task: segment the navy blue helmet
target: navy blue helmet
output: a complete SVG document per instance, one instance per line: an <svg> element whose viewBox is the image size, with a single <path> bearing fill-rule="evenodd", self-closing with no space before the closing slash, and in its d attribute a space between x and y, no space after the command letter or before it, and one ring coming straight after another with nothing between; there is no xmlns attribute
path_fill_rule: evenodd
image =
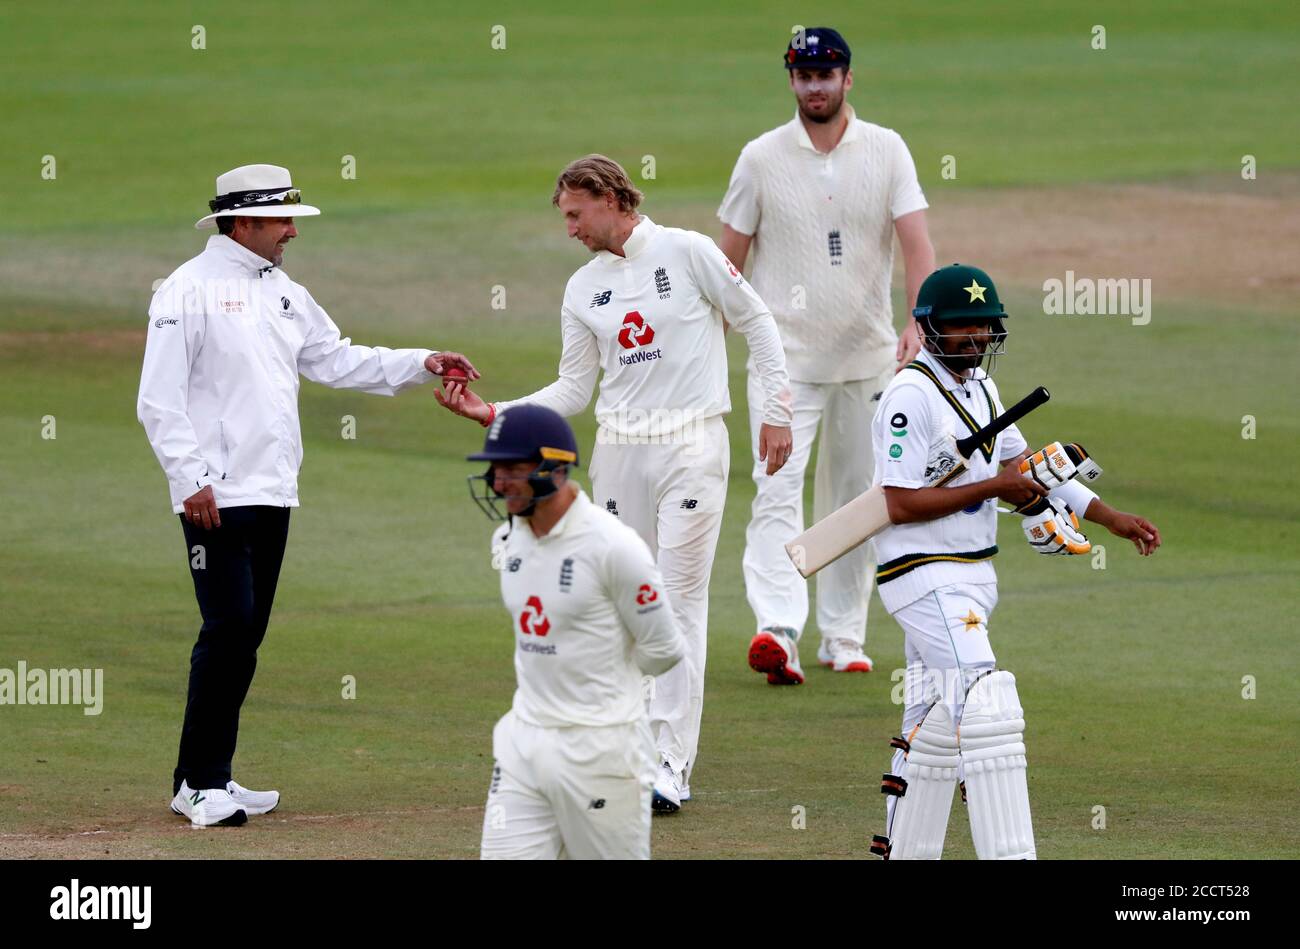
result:
<svg viewBox="0 0 1300 949"><path fill-rule="evenodd" d="M482 451L468 456L467 461L489 461L489 467L483 475L469 476L468 481L472 498L491 519L504 520L509 516L496 507L496 502L505 496L496 491L494 473L495 463L535 461L538 466L529 474L528 481L533 493L533 503L519 514L527 518L535 511L536 503L552 495L558 489L550 473L558 469L579 465L577 441L567 421L553 410L541 406L525 404L513 407L500 413L489 427Z"/></svg>

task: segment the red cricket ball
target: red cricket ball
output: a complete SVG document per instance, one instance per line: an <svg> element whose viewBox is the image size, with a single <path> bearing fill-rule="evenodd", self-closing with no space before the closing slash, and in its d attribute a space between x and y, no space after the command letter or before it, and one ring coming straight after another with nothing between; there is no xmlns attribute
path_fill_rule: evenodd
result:
<svg viewBox="0 0 1300 949"><path fill-rule="evenodd" d="M443 372L442 377L444 389L448 387L450 383L455 382L468 387L469 380L465 371L458 368L448 368Z"/></svg>

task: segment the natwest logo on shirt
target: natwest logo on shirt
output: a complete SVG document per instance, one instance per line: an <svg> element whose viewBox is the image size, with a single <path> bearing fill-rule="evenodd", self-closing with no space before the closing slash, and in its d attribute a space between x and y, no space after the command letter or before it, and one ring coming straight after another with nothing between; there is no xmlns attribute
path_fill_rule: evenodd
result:
<svg viewBox="0 0 1300 949"><path fill-rule="evenodd" d="M658 599L658 592L649 584L642 584L639 588L636 600L637 604L643 606L653 602Z"/></svg>
<svg viewBox="0 0 1300 949"><path fill-rule="evenodd" d="M538 596L532 595L527 600L524 608L519 617L519 626L522 632L526 635L546 636L550 629L550 622L544 615L542 602Z"/></svg>
<svg viewBox="0 0 1300 949"><path fill-rule="evenodd" d="M636 311L631 311L625 315L623 326L618 335L618 340L623 349L631 349L651 343L655 337L653 327Z"/></svg>

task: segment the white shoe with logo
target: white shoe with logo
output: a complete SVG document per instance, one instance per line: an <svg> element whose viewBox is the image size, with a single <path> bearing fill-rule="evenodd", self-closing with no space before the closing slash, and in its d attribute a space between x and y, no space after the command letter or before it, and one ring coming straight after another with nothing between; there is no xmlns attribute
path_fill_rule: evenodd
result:
<svg viewBox="0 0 1300 949"><path fill-rule="evenodd" d="M171 802L172 813L189 818L194 826L241 826L247 821L247 813L245 808L236 802L228 791L219 788L195 790L191 789L186 782L182 782L181 788Z"/></svg>
<svg viewBox="0 0 1300 949"><path fill-rule="evenodd" d="M818 656L820 665L829 667L836 672L872 672L873 666L871 658L865 654L861 645L850 639L840 638L827 640L823 638L819 647Z"/></svg>
<svg viewBox="0 0 1300 949"><path fill-rule="evenodd" d="M249 816L263 815L274 811L278 806L280 799L280 794L277 790L263 791L255 791L244 788L232 780L227 785L226 789L237 804L244 808Z"/></svg>
<svg viewBox="0 0 1300 949"><path fill-rule="evenodd" d="M654 781L651 807L655 813L668 814L677 812L680 808L682 801L682 789L680 777L668 761L663 761Z"/></svg>

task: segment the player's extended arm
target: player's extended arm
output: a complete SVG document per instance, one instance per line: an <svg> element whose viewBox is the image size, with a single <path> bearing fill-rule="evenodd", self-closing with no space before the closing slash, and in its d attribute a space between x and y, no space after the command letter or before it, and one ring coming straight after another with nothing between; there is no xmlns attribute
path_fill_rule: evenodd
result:
<svg viewBox="0 0 1300 949"><path fill-rule="evenodd" d="M1088 505L1083 518L1106 527L1113 535L1133 541L1135 547L1142 556L1150 556L1162 544L1158 528L1153 523L1138 515L1119 511L1109 506L1098 497L1094 497Z"/></svg>
<svg viewBox="0 0 1300 949"><path fill-rule="evenodd" d="M659 675L674 667L685 655L685 641L676 622L659 572L647 546L637 536L628 536L615 542L606 559L607 583L606 590L626 628L634 639L634 660L639 669L646 675Z"/></svg>
<svg viewBox="0 0 1300 949"><path fill-rule="evenodd" d="M912 488L885 486L884 491L890 523L897 524L935 520L995 497L1012 504L1019 505L1048 493L1042 486L1026 478L1019 472L1018 458L1006 462L996 477L969 484L950 487L934 487Z"/></svg>
<svg viewBox="0 0 1300 949"><path fill-rule="evenodd" d="M584 410L591 400L599 370L599 347L594 333L564 306L562 310L562 329L563 341L557 380L525 397L490 405L465 386L454 383L448 385L446 395L435 390L436 400L454 413L487 425L496 414L511 406L524 403L542 405L566 417L575 415Z"/></svg>

